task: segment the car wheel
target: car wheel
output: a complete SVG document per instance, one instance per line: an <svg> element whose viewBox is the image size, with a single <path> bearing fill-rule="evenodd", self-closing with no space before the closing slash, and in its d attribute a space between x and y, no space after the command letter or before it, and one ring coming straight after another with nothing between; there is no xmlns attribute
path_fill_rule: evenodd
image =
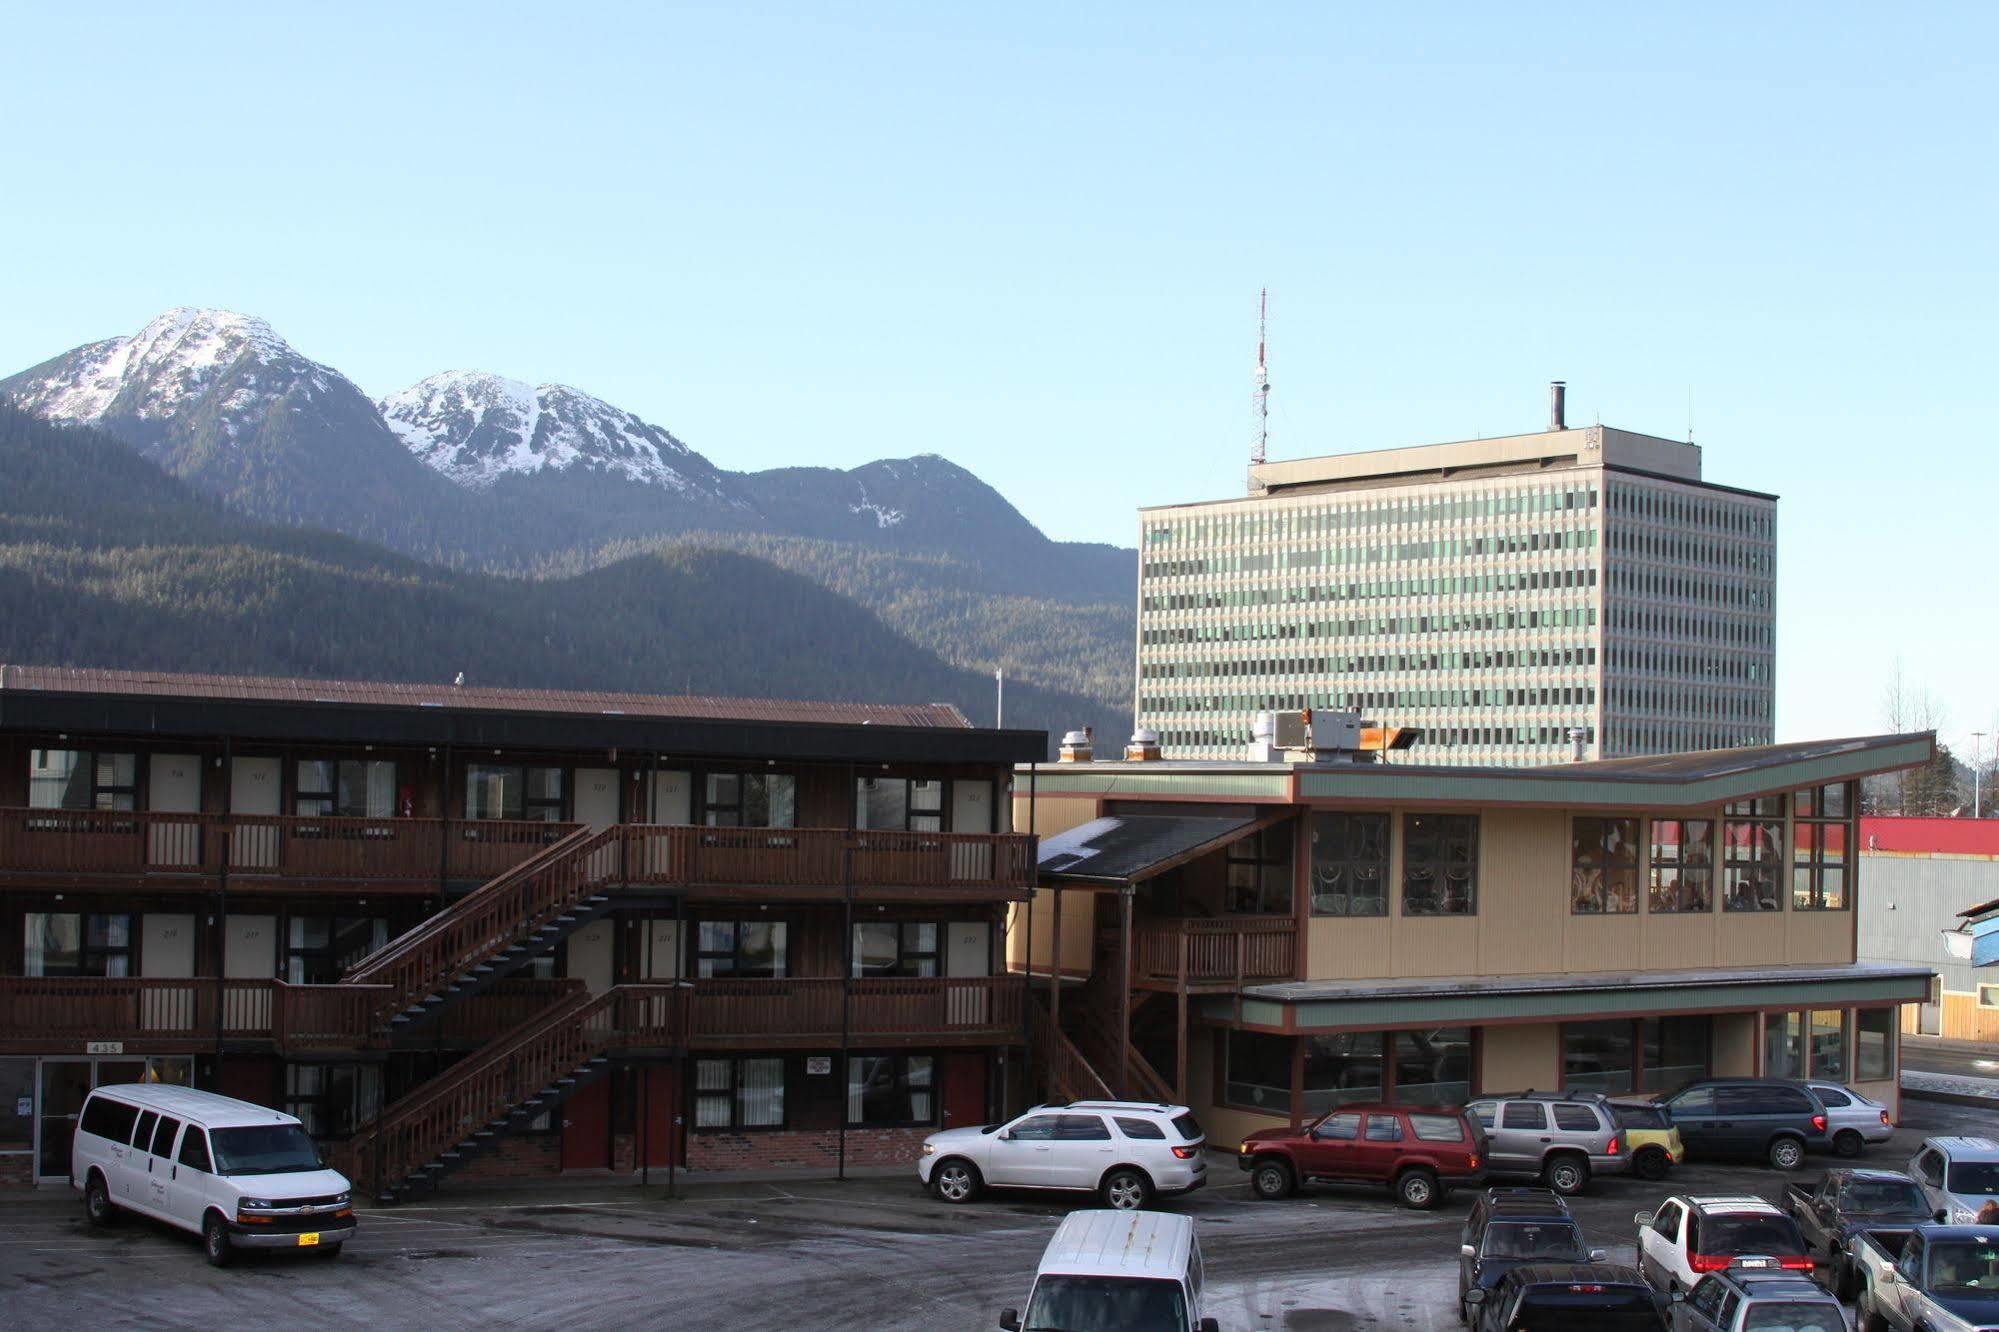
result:
<svg viewBox="0 0 1999 1332"><path fill-rule="evenodd" d="M948 1203L959 1204L970 1202L977 1197L983 1185L976 1167L962 1159L951 1159L940 1163L932 1173L932 1189L935 1196Z"/></svg>
<svg viewBox="0 0 1999 1332"><path fill-rule="evenodd" d="M1100 1196L1106 1206L1118 1210L1141 1210L1150 1202L1152 1190L1150 1182L1143 1172L1129 1167L1119 1167L1108 1173L1100 1184Z"/></svg>
<svg viewBox="0 0 1999 1332"><path fill-rule="evenodd" d="M1589 1175L1587 1164L1572 1155L1564 1154L1549 1159L1544 1165L1542 1175L1545 1185L1554 1192L1563 1196L1572 1196L1580 1193L1588 1183Z"/></svg>
<svg viewBox="0 0 1999 1332"><path fill-rule="evenodd" d="M1891 1332L1890 1326L1874 1305L1871 1289L1863 1289L1856 1300L1856 1332Z"/></svg>
<svg viewBox="0 0 1999 1332"><path fill-rule="evenodd" d="M1434 1208L1438 1204L1440 1192L1435 1174L1425 1169L1411 1169L1398 1176L1395 1182L1396 1196L1403 1205L1412 1209L1423 1210Z"/></svg>
<svg viewBox="0 0 1999 1332"><path fill-rule="evenodd" d="M1665 1178L1670 1168L1670 1159L1664 1150L1654 1147L1642 1149L1633 1159L1633 1171L1639 1178L1649 1181L1655 1181Z"/></svg>
<svg viewBox="0 0 1999 1332"><path fill-rule="evenodd" d="M204 1220L203 1233L204 1252L209 1264L218 1268L228 1266L232 1258L232 1250L226 1225L220 1215L212 1213Z"/></svg>
<svg viewBox="0 0 1999 1332"><path fill-rule="evenodd" d="M1295 1190L1294 1170L1285 1162L1278 1159L1256 1163L1251 1176L1252 1191L1259 1197L1268 1200L1282 1199L1291 1195Z"/></svg>
<svg viewBox="0 0 1999 1332"><path fill-rule="evenodd" d="M1796 1170L1803 1162L1805 1155L1804 1144L1794 1137L1778 1137L1771 1142L1767 1150L1767 1159L1772 1168L1783 1171Z"/></svg>
<svg viewBox="0 0 1999 1332"><path fill-rule="evenodd" d="M1859 1131L1849 1129L1838 1131L1833 1140L1833 1148L1838 1156L1849 1159L1858 1157L1864 1152L1865 1142Z"/></svg>
<svg viewBox="0 0 1999 1332"><path fill-rule="evenodd" d="M84 1198L87 1218L90 1225L97 1228L109 1227L117 1221L118 1209L111 1201L102 1176L93 1171L88 1180Z"/></svg>

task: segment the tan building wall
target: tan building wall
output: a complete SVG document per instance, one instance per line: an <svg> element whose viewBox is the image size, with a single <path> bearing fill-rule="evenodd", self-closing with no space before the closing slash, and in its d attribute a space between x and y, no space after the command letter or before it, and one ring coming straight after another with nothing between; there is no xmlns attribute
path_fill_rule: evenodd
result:
<svg viewBox="0 0 1999 1332"><path fill-rule="evenodd" d="M1095 797L1044 796L1030 803L1025 783L1017 780L1013 802L1014 828L1024 832L1029 828L1031 803L1033 831L1043 838L1074 828L1097 817L1098 803ZM1093 893L1066 888L1062 895L1062 970L1066 975L1088 976L1092 965ZM1045 973L1054 954L1054 891L1045 888L1036 890L1031 920L1033 966L1036 973ZM1006 934L1006 957L1009 970L1019 971L1027 968L1030 912L1024 902L1010 906Z"/></svg>
<svg viewBox="0 0 1999 1332"><path fill-rule="evenodd" d="M1188 1043L1188 1102L1202 1125L1210 1147L1232 1152L1246 1136L1259 1132L1288 1127L1288 1119L1215 1105L1214 1094L1215 1071L1212 1041L1208 1029L1197 1029ZM1225 1177L1213 1179L1214 1184L1228 1182Z"/></svg>
<svg viewBox="0 0 1999 1332"><path fill-rule="evenodd" d="M1760 1043L1758 1014L1718 1014L1713 1021L1713 1072L1718 1076L1752 1076L1758 1073L1758 1059Z"/></svg>
<svg viewBox="0 0 1999 1332"><path fill-rule="evenodd" d="M1483 1027L1479 1090L1484 1091L1510 1091L1559 1088L1563 1081L1559 1028L1557 1023L1537 1023Z"/></svg>

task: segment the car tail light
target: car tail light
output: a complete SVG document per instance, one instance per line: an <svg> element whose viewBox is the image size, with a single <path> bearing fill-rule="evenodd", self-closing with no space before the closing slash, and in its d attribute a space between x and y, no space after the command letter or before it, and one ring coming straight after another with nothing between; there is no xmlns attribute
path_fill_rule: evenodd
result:
<svg viewBox="0 0 1999 1332"><path fill-rule="evenodd" d="M1689 1257L1689 1265L1693 1272L1702 1274L1723 1271L1730 1265L1731 1257L1726 1255L1708 1255L1696 1254Z"/></svg>
<svg viewBox="0 0 1999 1332"><path fill-rule="evenodd" d="M1815 1270L1815 1262L1808 1256L1798 1255L1782 1256L1779 1261L1779 1265L1782 1269L1787 1270L1811 1272Z"/></svg>
<svg viewBox="0 0 1999 1332"><path fill-rule="evenodd" d="M1880 1113L1880 1122L1885 1127L1889 1127L1891 1123L1889 1115L1884 1108Z"/></svg>
<svg viewBox="0 0 1999 1332"><path fill-rule="evenodd" d="M1823 1114L1814 1114L1811 1119L1815 1131L1822 1133L1827 1129L1827 1117Z"/></svg>
<svg viewBox="0 0 1999 1332"><path fill-rule="evenodd" d="M1610 1140L1607 1146L1607 1153L1613 1156L1618 1155L1621 1150L1621 1141L1619 1137L1614 1135Z"/></svg>
<svg viewBox="0 0 1999 1332"><path fill-rule="evenodd" d="M1571 1293L1603 1293L1607 1287L1599 1284L1570 1284L1566 1290Z"/></svg>
<svg viewBox="0 0 1999 1332"><path fill-rule="evenodd" d="M1176 1145L1171 1148L1172 1154L1177 1158L1183 1160L1189 1160L1194 1158L1198 1151L1197 1147Z"/></svg>
<svg viewBox="0 0 1999 1332"><path fill-rule="evenodd" d="M1480 1164L1480 1159L1477 1153L1468 1154L1468 1168L1473 1169L1477 1169Z"/></svg>

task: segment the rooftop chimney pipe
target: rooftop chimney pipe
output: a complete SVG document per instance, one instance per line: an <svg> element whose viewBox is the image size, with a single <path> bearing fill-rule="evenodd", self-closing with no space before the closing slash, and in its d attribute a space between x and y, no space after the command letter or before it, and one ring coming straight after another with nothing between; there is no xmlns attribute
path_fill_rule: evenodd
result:
<svg viewBox="0 0 1999 1332"><path fill-rule="evenodd" d="M1551 421L1550 430L1561 431L1566 429L1565 414L1565 381L1551 381Z"/></svg>

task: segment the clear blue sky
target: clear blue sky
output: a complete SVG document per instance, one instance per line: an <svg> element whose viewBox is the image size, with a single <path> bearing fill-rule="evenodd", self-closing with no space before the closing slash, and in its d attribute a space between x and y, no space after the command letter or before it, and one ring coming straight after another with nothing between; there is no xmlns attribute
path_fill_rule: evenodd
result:
<svg viewBox="0 0 1999 1332"><path fill-rule="evenodd" d="M1231 493L1241 484L1256 287L1273 288L1274 457L1535 428L1551 376L1571 381L1571 419L1683 437L1690 413L1712 480L1781 492L1779 729L1785 737L1876 730L1893 657L1944 701L1948 740L1999 722L1999 373L1995 373L1999 8L1990 5L1625 7L1353 6L453 6L14 6L0 104L7 206L0 210L0 373L138 325L175 303L251 311L377 396L449 367L573 383L668 427L724 465L834 464L933 450L978 471L1054 536L1133 543L1137 505Z"/></svg>

